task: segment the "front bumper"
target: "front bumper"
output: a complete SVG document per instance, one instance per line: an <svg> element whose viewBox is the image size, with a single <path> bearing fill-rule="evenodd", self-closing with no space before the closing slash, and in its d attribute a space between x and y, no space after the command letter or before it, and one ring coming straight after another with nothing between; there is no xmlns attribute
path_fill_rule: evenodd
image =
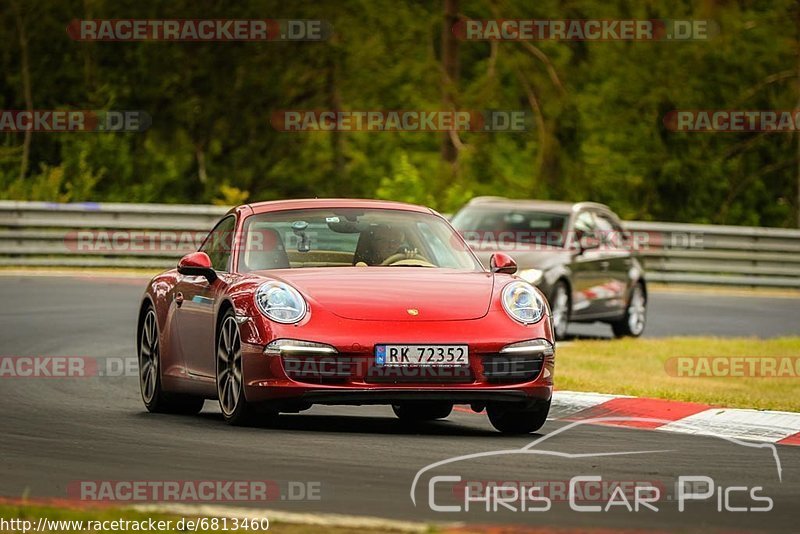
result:
<svg viewBox="0 0 800 534"><path fill-rule="evenodd" d="M355 405L390 404L412 401L440 401L451 402L455 404L477 404L493 402L528 403L532 401L549 400L552 394L552 389L542 386L541 388L521 390L515 389L479 389L475 388L461 389L406 388L402 389L395 388L349 389L343 391L319 390L305 390L299 399L312 404Z"/></svg>
<svg viewBox="0 0 800 534"><path fill-rule="evenodd" d="M493 402L528 402L551 399L553 387L554 355L501 354L500 350L507 345L533 339L553 340L548 316L534 325L522 325L513 321L502 311L491 311L483 318L470 321L439 321L393 322L344 319L330 314L321 318L319 313L312 320L300 325L277 325L261 317L249 318L240 325L243 342L243 368L246 398L251 402L279 401L312 404L390 404L406 401L444 401L467 404ZM433 368L428 367L386 368L375 365L375 344L468 344L469 362L468 366ZM264 353L264 347L273 339L294 339L326 344L335 348L336 354L273 355Z"/></svg>

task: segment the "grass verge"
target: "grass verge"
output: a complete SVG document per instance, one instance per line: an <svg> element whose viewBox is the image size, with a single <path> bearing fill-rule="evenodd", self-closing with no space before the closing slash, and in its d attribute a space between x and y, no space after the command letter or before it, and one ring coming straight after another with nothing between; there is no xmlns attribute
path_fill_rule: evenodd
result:
<svg viewBox="0 0 800 534"><path fill-rule="evenodd" d="M800 337L789 337L765 340L752 338L675 337L651 339L578 340L559 347L556 360L556 387L561 390L596 392L705 403L717 406L763 409L800 412L800 397L797 393L800 385L800 374L797 368L800 361ZM710 369L695 365L691 368L700 372L701 376L676 376L675 361L670 358L723 357L766 358L795 358L793 376L775 377L710 376L702 371Z"/></svg>

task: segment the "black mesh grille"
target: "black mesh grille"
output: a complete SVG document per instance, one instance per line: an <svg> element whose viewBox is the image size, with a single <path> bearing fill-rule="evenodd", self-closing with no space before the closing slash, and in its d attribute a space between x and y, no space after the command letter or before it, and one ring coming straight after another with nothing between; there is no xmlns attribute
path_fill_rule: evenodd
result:
<svg viewBox="0 0 800 534"><path fill-rule="evenodd" d="M365 381L369 383L470 383L474 381L473 373L468 366L448 367L420 366L391 367L370 365L367 370Z"/></svg>
<svg viewBox="0 0 800 534"><path fill-rule="evenodd" d="M293 380L310 383L331 383L342 382L350 378L354 364L350 357L334 356L316 356L292 355L282 357L283 366L287 376Z"/></svg>
<svg viewBox="0 0 800 534"><path fill-rule="evenodd" d="M538 376L541 371L543 364L545 358L541 355L529 355L509 356L497 354L483 356L483 361L484 375L489 382L525 382L533 380Z"/></svg>

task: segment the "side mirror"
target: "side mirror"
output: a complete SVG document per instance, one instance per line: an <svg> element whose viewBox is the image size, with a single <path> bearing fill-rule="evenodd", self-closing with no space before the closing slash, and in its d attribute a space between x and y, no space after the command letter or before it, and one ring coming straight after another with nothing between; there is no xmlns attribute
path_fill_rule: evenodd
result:
<svg viewBox="0 0 800 534"><path fill-rule="evenodd" d="M179 261L177 269L180 274L191 276L203 276L207 279L209 283L213 283L217 279L217 275L211 265L211 261L208 255L204 252L195 252L183 256Z"/></svg>
<svg viewBox="0 0 800 534"><path fill-rule="evenodd" d="M517 263L509 256L502 253L494 253L490 259L490 266L491 272L496 273L513 274L517 272Z"/></svg>

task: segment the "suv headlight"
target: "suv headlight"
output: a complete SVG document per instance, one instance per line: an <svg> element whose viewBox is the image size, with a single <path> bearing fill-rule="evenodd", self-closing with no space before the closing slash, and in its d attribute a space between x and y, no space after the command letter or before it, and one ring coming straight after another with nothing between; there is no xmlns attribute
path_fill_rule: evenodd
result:
<svg viewBox="0 0 800 534"><path fill-rule="evenodd" d="M518 275L519 277L533 285L538 285L542 280L544 274L544 270L534 269L526 269L519 272Z"/></svg>
<svg viewBox="0 0 800 534"><path fill-rule="evenodd" d="M515 281L506 285L502 292L501 299L505 311L515 320L525 324L532 324L538 322L544 316L545 305L544 301L540 296L536 289L528 283L520 281Z"/></svg>
<svg viewBox="0 0 800 534"><path fill-rule="evenodd" d="M291 324L299 321L307 314L307 304L298 291L287 284L275 281L271 281L263 284L256 290L255 301L258 308L268 318L278 323Z"/></svg>

